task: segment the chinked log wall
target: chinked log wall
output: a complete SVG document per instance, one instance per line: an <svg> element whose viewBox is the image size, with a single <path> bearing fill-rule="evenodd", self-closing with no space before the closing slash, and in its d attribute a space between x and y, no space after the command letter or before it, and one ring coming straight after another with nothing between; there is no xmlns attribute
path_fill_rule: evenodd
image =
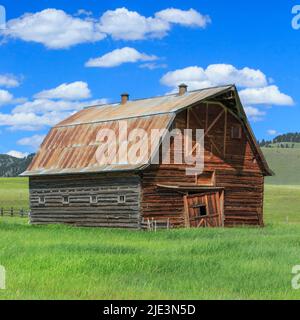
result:
<svg viewBox="0 0 300 320"><path fill-rule="evenodd" d="M31 223L36 224L66 223L81 226L115 227L128 228L140 228L141 219L140 214L140 178L137 176L115 175L88 175L41 177L34 177L30 178ZM118 203L118 195L126 195L126 203ZM97 203L90 203L90 196L97 196ZM69 196L69 204L63 204L63 196ZM45 197L45 204L39 204L39 197Z"/></svg>

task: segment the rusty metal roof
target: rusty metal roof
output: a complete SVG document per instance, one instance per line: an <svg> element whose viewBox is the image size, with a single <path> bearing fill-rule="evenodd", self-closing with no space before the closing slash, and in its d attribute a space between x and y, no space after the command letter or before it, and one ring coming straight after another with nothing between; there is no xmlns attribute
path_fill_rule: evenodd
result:
<svg viewBox="0 0 300 320"><path fill-rule="evenodd" d="M153 155L150 147L151 141L147 141L149 146L147 158L137 164L121 163L106 164L99 161L99 149L100 143L97 136L101 129L110 129L114 131L116 135L118 143L116 147L118 151L122 142L120 138L118 129L121 122L123 126L125 121L129 131L134 128L140 128L145 130L148 135L148 139L153 138L153 129L169 129L177 113L186 108L194 105L200 102L206 101L230 90L235 90L237 96L239 96L234 85L218 87L188 92L181 96L175 94L152 98L128 101L125 105L115 104L88 107L80 111L61 122L51 129L29 167L22 175L24 176L47 175L101 172L140 170L148 166ZM241 121L245 121L251 134L254 145L258 150L264 166L269 170L267 164L253 135L249 124L245 115Z"/></svg>
<svg viewBox="0 0 300 320"><path fill-rule="evenodd" d="M97 135L100 130L105 128L114 130L118 139L118 128L120 121L126 121L129 133L132 128L140 128L145 129L150 139L152 129L168 129L174 119L177 112L196 103L215 96L232 88L232 86L225 86L188 92L181 96L175 94L152 98L128 101L125 105L117 104L94 106L86 108L80 111L56 125L49 133L45 139L29 167L22 175L24 176L47 175L77 173L100 172L135 170L143 169L147 165L152 155L150 149L146 160L138 164L118 164L100 165L96 158L97 150L100 146L97 142ZM150 140L148 143L150 147Z"/></svg>
<svg viewBox="0 0 300 320"><path fill-rule="evenodd" d="M156 132L151 129L164 129L169 127L174 118L174 114L164 114L160 115L96 123L91 123L68 126L58 126L53 128L45 139L40 148L26 172L21 175L26 176L76 173L100 172L137 170L146 165L153 154L151 147L151 139ZM119 136L119 126L124 128L124 123L128 128L128 132L136 128L144 129L147 134L148 152L147 157L135 164L129 161L120 164L120 162L104 162L108 155L104 155L99 152L100 140L99 134L101 130L106 129L112 130L117 138L116 151L117 153L125 139ZM128 150L131 146L129 142Z"/></svg>

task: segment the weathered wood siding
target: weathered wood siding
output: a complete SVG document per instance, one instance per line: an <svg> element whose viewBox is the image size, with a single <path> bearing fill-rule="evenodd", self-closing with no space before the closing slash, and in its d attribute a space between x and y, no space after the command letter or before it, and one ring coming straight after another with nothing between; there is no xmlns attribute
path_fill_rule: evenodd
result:
<svg viewBox="0 0 300 320"><path fill-rule="evenodd" d="M263 225L263 205L264 177L253 147L250 142L247 131L242 127L242 139L231 139L231 128L241 123L229 112L222 115L205 138L205 171L215 171L216 187L225 187L225 201L224 206L225 226L242 225ZM185 175L185 165L161 165L151 168L142 173L142 213L144 218L163 220L170 218L171 222L179 226L183 226L184 220L184 209L183 196L175 191L163 190L156 187L157 184L174 184L195 183L195 177ZM178 114L175 120L174 127L182 130L188 128L196 129L197 128L206 130L222 111L223 107L203 104L193 108L194 113L185 111ZM174 148L171 143L171 159L174 159Z"/></svg>
<svg viewBox="0 0 300 320"><path fill-rule="evenodd" d="M115 227L128 228L140 228L140 180L139 176L133 175L106 175L88 174L86 175L79 175L31 177L30 182L31 223L36 224L66 223L81 226ZM126 195L126 203L118 203L118 195ZM63 196L69 196L69 203L64 205L63 201ZM91 203L90 196L97 196L97 203ZM39 204L39 197L45 197L45 204Z"/></svg>

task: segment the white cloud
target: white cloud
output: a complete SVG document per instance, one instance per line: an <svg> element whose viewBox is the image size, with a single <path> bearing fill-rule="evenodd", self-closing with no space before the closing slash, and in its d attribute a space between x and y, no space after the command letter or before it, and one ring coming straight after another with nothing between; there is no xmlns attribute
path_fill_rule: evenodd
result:
<svg viewBox="0 0 300 320"><path fill-rule="evenodd" d="M59 100L55 101L46 99L38 99L26 102L23 104L16 106L12 111L13 114L22 113L34 113L39 115L55 111L55 112L76 111L80 110L84 107L92 105L99 105L107 103L107 99L103 99L87 101L80 102L76 101L69 101Z"/></svg>
<svg viewBox="0 0 300 320"><path fill-rule="evenodd" d="M215 85L219 85L227 83L235 84L241 87L261 87L266 86L268 82L265 74L259 70L252 69L247 67L240 69L238 69L232 65L226 64L214 64L207 67L205 73L208 79Z"/></svg>
<svg viewBox="0 0 300 320"><path fill-rule="evenodd" d="M21 159L26 157L30 154L26 153L23 153L19 151L12 150L6 153L6 154L13 157Z"/></svg>
<svg viewBox="0 0 300 320"><path fill-rule="evenodd" d="M197 66L193 66L169 72L161 78L161 83L170 87L175 87L183 82L187 84L190 90L198 89L227 84L235 84L241 87L259 87L267 85L267 78L261 71L248 68L238 69L231 65L225 64L213 64L204 69Z"/></svg>
<svg viewBox="0 0 300 320"><path fill-rule="evenodd" d="M265 111L262 111L257 108L251 106L247 106L244 108L247 115L249 119L255 122L263 120L266 113Z"/></svg>
<svg viewBox="0 0 300 320"><path fill-rule="evenodd" d="M104 13L100 19L100 23L99 27L102 32L108 34L113 38L119 40L140 40L144 39L148 37L153 38L161 38L166 35L170 28L170 24L166 21L159 19L151 17L145 17L141 15L135 11L130 11L126 8L119 8L115 10L109 10Z"/></svg>
<svg viewBox="0 0 300 320"><path fill-rule="evenodd" d="M216 86L228 84L235 84L241 89L239 93L242 101L244 103L246 112L249 118L254 121L259 121L263 119L266 114L266 112L254 107L256 105L266 105L270 106L274 105L283 106L290 106L294 104L293 98L286 94L282 93L276 85L271 85L267 77L262 71L253 69L247 67L240 69L228 64L214 64L209 66L205 69L198 66L193 66L180 69L166 73L160 80L162 84L172 88L172 92L177 92L177 86L182 82L188 85L189 90L193 90Z"/></svg>
<svg viewBox="0 0 300 320"><path fill-rule="evenodd" d="M6 90L1 90L0 88L0 106L6 104L11 103L13 100L13 95Z"/></svg>
<svg viewBox="0 0 300 320"><path fill-rule="evenodd" d="M115 39L120 40L140 40L148 38L161 38L167 35L173 24L178 24L187 27L194 27L205 28L207 24L211 21L209 17L205 16L193 9L185 11L183 10L171 8L160 11L155 13L154 17L146 17L135 11L130 11L125 7L114 10L108 10L100 17L99 29L103 32Z"/></svg>
<svg viewBox="0 0 300 320"><path fill-rule="evenodd" d="M16 19L10 20L7 22L6 29L1 32L5 37L18 39L40 43L51 49L58 49L67 48L82 43L99 41L105 38L105 34L99 31L98 26L93 20L86 18L87 19L76 18L66 13L62 10L52 9L46 9L36 13L27 13Z"/></svg>
<svg viewBox="0 0 300 320"><path fill-rule="evenodd" d="M24 146L28 146L35 150L37 150L41 144L43 140L44 140L46 135L37 135L39 134L29 137L25 137L17 141L17 144Z"/></svg>
<svg viewBox="0 0 300 320"><path fill-rule="evenodd" d="M192 26L196 27L205 28L211 21L210 17L206 15L202 15L202 14L193 9L188 10L186 11L178 9L173 8L169 8L164 10L163 10L155 14L155 17L168 22L171 23L178 24L186 26Z"/></svg>
<svg viewBox="0 0 300 320"><path fill-rule="evenodd" d="M53 89L47 90L45 90L39 93L34 96L36 99L57 99L76 100L85 99L90 97L91 93L87 83L80 81L76 81L78 82L68 83L64 83Z"/></svg>
<svg viewBox="0 0 300 320"><path fill-rule="evenodd" d="M153 62L150 62L142 64L138 67L151 70L166 68L167 68L167 64L162 63L164 64L162 64Z"/></svg>
<svg viewBox="0 0 300 320"><path fill-rule="evenodd" d="M166 86L175 88L176 87L181 83L183 82L189 86L189 90L199 89L212 86L212 84L208 79L205 73L204 69L201 68L196 66L193 66L182 69L180 69L166 73L161 79L160 82Z"/></svg>
<svg viewBox="0 0 300 320"><path fill-rule="evenodd" d="M90 67L103 67L101 68L115 67L125 63L132 63L140 61L153 61L157 59L157 57L153 55L148 55L144 53L142 53L133 48L127 47L123 47L125 48L114 50L102 56L97 58L91 59L85 64L85 66Z"/></svg>
<svg viewBox="0 0 300 320"><path fill-rule="evenodd" d="M270 128L267 132L268 135L273 136L274 136L278 134L277 130L271 129Z"/></svg>
<svg viewBox="0 0 300 320"><path fill-rule="evenodd" d="M281 93L278 87L274 85L273 85L261 88L248 88L241 91L240 90L240 95L241 99L245 104L256 105L270 105L289 106L294 105L294 103L293 99L289 96L283 93Z"/></svg>
<svg viewBox="0 0 300 320"><path fill-rule="evenodd" d="M0 34L6 38L20 39L24 41L40 43L50 49L65 49L81 43L90 43L102 40L109 35L114 39L123 40L140 40L150 38L161 38L167 35L173 24L178 24L187 27L205 28L210 21L210 18L192 9L186 11L178 9L171 8L155 13L153 17L146 17L135 11L130 11L125 7L106 11L98 20L91 17L91 12L81 9L73 16L61 10L51 8L35 13L27 13L16 19L9 20L5 30L1 30Z"/></svg>
<svg viewBox="0 0 300 320"><path fill-rule="evenodd" d="M0 73L0 87L4 87L11 88L19 86L20 84L19 80L14 76L12 75L1 75Z"/></svg>
<svg viewBox="0 0 300 320"><path fill-rule="evenodd" d="M46 127L51 127L55 125L76 112L87 106L106 104L108 99L103 99L83 101L66 101L60 100L56 101L44 99L36 99L38 100L29 101L17 106L8 114L0 113L0 127L3 126L8 127L14 131L18 130L31 131L35 131L40 130Z"/></svg>
<svg viewBox="0 0 300 320"><path fill-rule="evenodd" d="M40 130L46 127L51 127L58 123L64 119L72 114L72 112L62 112L52 111L54 112L49 112L42 115L38 115L34 113L30 112L7 114L0 113L0 126L6 126L10 128L10 130L17 131L15 130L33 131Z"/></svg>

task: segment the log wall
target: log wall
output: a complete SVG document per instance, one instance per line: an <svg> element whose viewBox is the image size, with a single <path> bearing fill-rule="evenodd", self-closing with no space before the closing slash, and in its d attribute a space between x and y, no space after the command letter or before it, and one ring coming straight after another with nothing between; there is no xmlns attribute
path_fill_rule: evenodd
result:
<svg viewBox="0 0 300 320"><path fill-rule="evenodd" d="M81 226L115 227L128 228L140 228L141 221L140 212L140 180L139 176L133 175L94 175L82 175L30 177L30 192L31 214L30 219L31 223L36 224L66 223ZM126 203L121 203L118 202L120 195L126 197ZM63 196L69 196L69 203L63 203ZM40 197L45 197L45 204L39 204ZM97 197L96 203L91 203L91 196Z"/></svg>

